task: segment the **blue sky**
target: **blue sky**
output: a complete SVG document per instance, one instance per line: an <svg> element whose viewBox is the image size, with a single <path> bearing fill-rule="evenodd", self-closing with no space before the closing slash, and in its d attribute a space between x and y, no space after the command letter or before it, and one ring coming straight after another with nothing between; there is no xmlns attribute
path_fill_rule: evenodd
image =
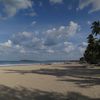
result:
<svg viewBox="0 0 100 100"><path fill-rule="evenodd" d="M100 20L100 0L0 0L0 60L19 60L23 59L34 60L60 60L67 59L65 60L74 59L78 59L82 56L87 45L87 41L86 38L91 31L90 29L91 25L92 22L96 20Z"/></svg>

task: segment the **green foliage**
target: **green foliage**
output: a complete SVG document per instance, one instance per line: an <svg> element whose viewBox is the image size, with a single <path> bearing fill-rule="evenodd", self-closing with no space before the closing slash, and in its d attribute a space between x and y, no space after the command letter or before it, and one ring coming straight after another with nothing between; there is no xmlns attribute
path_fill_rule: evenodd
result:
<svg viewBox="0 0 100 100"><path fill-rule="evenodd" d="M100 63L100 39L99 38L95 38L95 36L100 35L100 23L98 20L96 23L96 21L92 23L92 28L91 26L92 30L92 34L89 35L87 39L88 39L88 45L85 51L84 56L85 60L89 63L96 64L96 63Z"/></svg>

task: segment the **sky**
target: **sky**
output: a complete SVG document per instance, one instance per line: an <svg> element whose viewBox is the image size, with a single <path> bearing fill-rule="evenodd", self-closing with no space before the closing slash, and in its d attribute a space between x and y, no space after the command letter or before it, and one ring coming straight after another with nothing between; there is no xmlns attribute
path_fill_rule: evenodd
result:
<svg viewBox="0 0 100 100"><path fill-rule="evenodd" d="M100 20L100 0L0 0L0 60L52 60L76 60L83 56L83 54L88 44L87 43L87 36L91 33L91 29L90 29L92 21L96 21Z"/></svg>

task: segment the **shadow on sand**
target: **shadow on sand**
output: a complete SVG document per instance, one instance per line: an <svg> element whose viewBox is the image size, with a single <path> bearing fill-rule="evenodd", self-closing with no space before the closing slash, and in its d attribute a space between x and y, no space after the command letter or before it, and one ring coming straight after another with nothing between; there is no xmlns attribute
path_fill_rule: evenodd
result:
<svg viewBox="0 0 100 100"><path fill-rule="evenodd" d="M53 92L49 92L37 90L31 90L33 89L29 90L23 87L16 88L12 88L2 85L0 85L0 100L100 100L100 98L91 98L83 95L79 93L71 92L67 93L67 95L65 95Z"/></svg>
<svg viewBox="0 0 100 100"><path fill-rule="evenodd" d="M65 68L61 69L56 69L58 68L54 69L47 69L31 70L6 70L6 73L16 73L24 75L25 74L30 74L34 73L37 74L50 75L55 76L59 79L56 81L61 81L72 82L76 84L81 87L88 87L96 85L100 85L100 69L87 68L83 66L79 66L75 68L75 66L68 67L68 66L66 67L65 65ZM63 76L69 76L73 78L67 78L65 77L65 78Z"/></svg>

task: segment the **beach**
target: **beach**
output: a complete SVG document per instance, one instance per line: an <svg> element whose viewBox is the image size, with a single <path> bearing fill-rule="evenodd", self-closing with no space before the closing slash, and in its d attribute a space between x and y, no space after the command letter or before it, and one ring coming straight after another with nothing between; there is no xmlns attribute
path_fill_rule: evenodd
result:
<svg viewBox="0 0 100 100"><path fill-rule="evenodd" d="M12 91L16 91L13 96L10 97L14 99L8 99L9 100L47 100L47 99L36 99L33 97L35 96L33 95L37 93L40 97L40 94L44 93L53 93L53 95L56 94L67 95L70 93L74 95L82 96L82 98L84 97L88 99L82 99L83 100L100 100L100 70L99 68L95 68L89 67L85 65L77 63L70 63L68 64L38 64L24 65L4 66L6 67L2 66L0 68L0 98L4 96L4 98L6 98L8 96L10 98L9 94L10 94L10 96ZM34 98L34 99L31 99L29 98L31 93L33 93L32 94L32 98ZM27 98L27 95L29 99L25 99L24 99L25 93ZM49 100L59 100L59 99L48 99ZM60 100L67 100L63 98L64 99L60 99ZM21 91L22 93L24 95L21 95ZM20 93L20 94L18 97L18 93ZM30 93L29 92L30 90L32 92ZM76 99L74 100L78 100L78 99ZM80 98L79 100L82 100ZM16 97L15 99L13 98ZM65 97L67 97L66 95ZM69 98L68 100L70 100ZM28 91L28 94L27 92ZM18 99L19 98L21 99Z"/></svg>

